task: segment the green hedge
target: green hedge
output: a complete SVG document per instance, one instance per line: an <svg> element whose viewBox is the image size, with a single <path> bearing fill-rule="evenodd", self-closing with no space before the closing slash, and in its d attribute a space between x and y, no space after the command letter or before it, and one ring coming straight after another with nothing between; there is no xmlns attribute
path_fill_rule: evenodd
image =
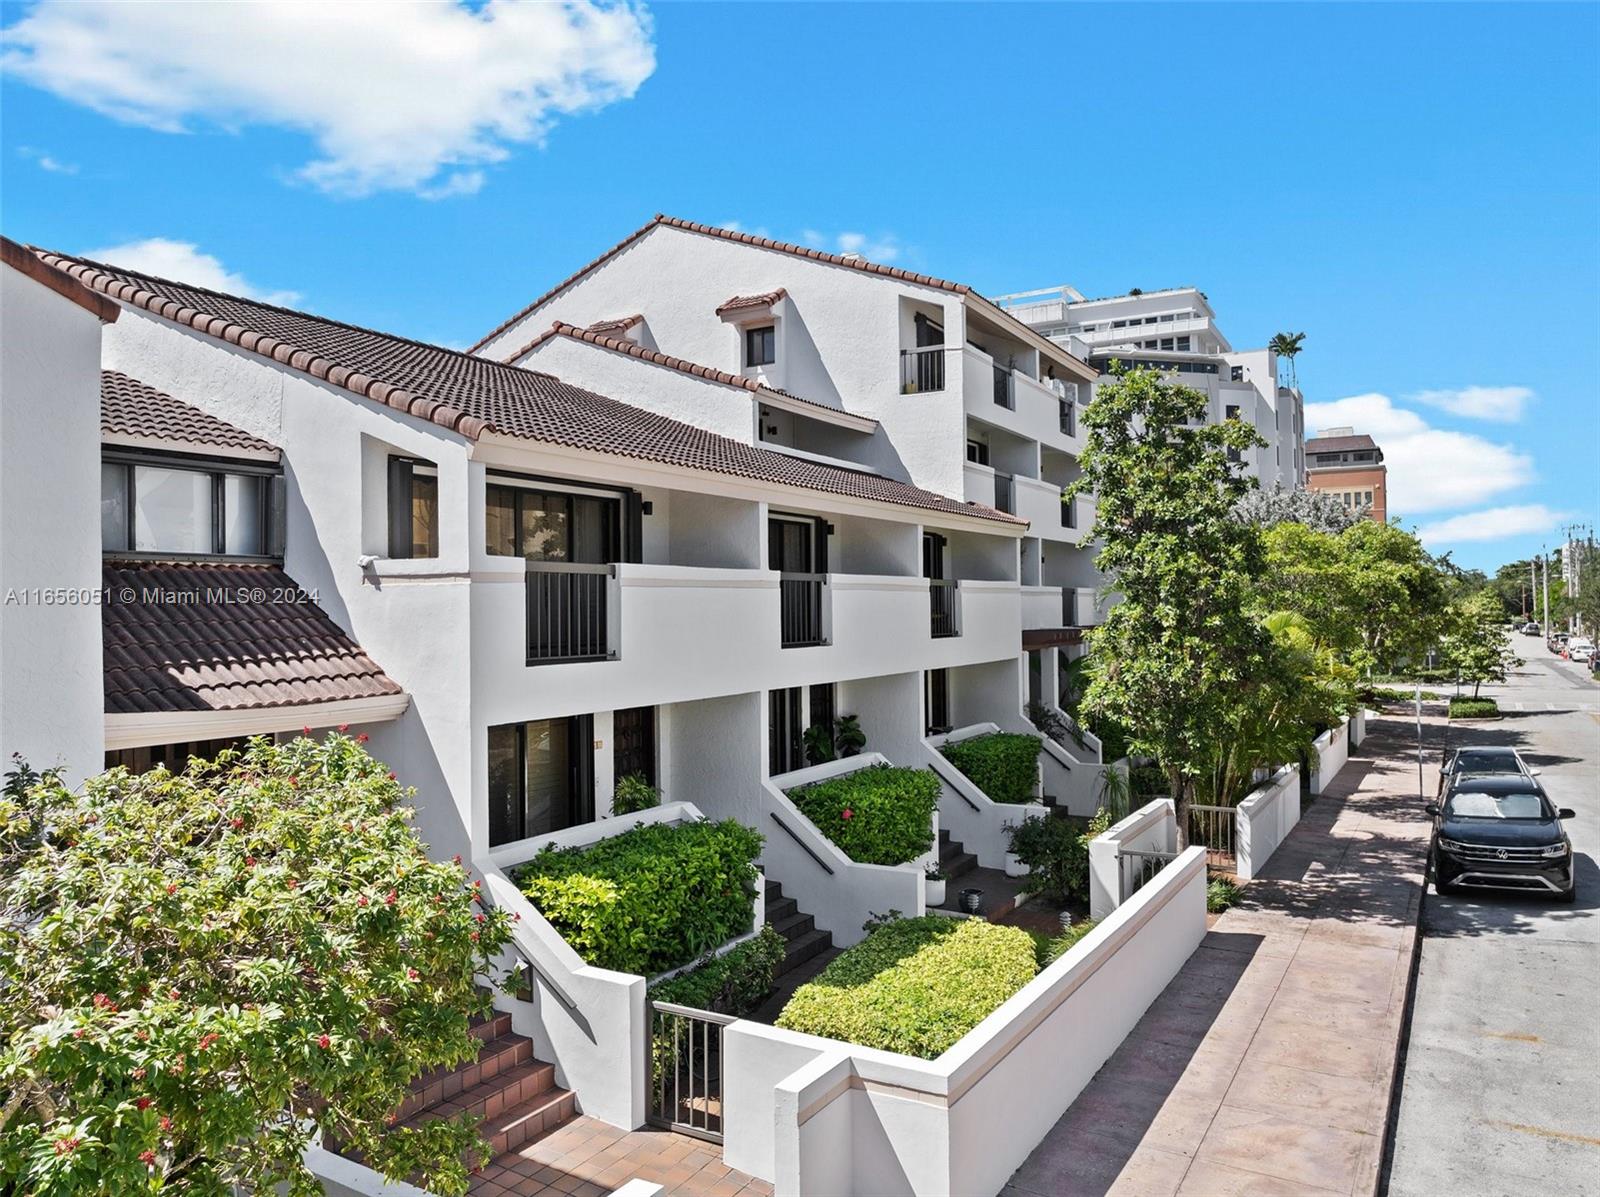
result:
<svg viewBox="0 0 1600 1197"><path fill-rule="evenodd" d="M547 850L512 872L515 883L578 953L591 965L648 976L687 964L751 928L758 873L754 863L764 843L760 834L734 821L641 826L584 848Z"/></svg>
<svg viewBox="0 0 1600 1197"><path fill-rule="evenodd" d="M930 770L882 766L871 767L795 789L787 795L805 815L854 862L896 866L911 861L929 850L933 842L932 815L937 806L940 782Z"/></svg>
<svg viewBox="0 0 1600 1197"><path fill-rule="evenodd" d="M1449 705L1448 714L1450 718L1477 718L1498 716L1500 714L1496 701L1489 698L1451 698Z"/></svg>
<svg viewBox="0 0 1600 1197"><path fill-rule="evenodd" d="M941 746L941 753L994 802L1013 804L1029 803L1037 800L1033 792L1038 779L1038 755L1041 750L1041 738L1037 735L1014 733L993 733Z"/></svg>
<svg viewBox="0 0 1600 1197"><path fill-rule="evenodd" d="M815 980L798 988L776 1021L780 1027L933 1060L1033 978L1037 970L1034 942L1027 932L978 920L930 916L889 922L840 955Z"/></svg>
<svg viewBox="0 0 1600 1197"><path fill-rule="evenodd" d="M753 938L681 975L651 987L649 997L653 1000L742 1017L757 1008L772 990L775 973L786 952L786 940L770 926L766 926Z"/></svg>
<svg viewBox="0 0 1600 1197"><path fill-rule="evenodd" d="M1052 935L1036 931L1028 932L1034 943L1037 962L1041 971L1055 962L1097 925L1094 920L1084 919L1074 924L1069 928Z"/></svg>

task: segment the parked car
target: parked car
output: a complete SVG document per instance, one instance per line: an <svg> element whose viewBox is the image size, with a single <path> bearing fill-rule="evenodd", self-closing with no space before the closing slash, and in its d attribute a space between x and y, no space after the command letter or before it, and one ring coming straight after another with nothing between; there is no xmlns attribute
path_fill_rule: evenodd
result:
<svg viewBox="0 0 1600 1197"><path fill-rule="evenodd" d="M1570 660L1581 662L1589 662L1594 655L1595 649L1593 642L1585 638L1574 638L1568 641L1567 654Z"/></svg>
<svg viewBox="0 0 1600 1197"><path fill-rule="evenodd" d="M1572 809L1554 807L1537 781L1527 776L1503 775L1463 778L1441 804L1431 804L1425 809L1434 819L1429 861L1436 892L1446 895L1459 886L1502 889L1553 894L1559 901L1572 902L1576 893L1572 845L1560 822L1576 816Z"/></svg>
<svg viewBox="0 0 1600 1197"><path fill-rule="evenodd" d="M1521 626L1520 630L1523 635L1536 636L1540 634L1542 630L1540 623L1530 621Z"/></svg>
<svg viewBox="0 0 1600 1197"><path fill-rule="evenodd" d="M1547 646L1552 653L1561 654L1566 648L1569 637L1568 633L1563 632L1556 633L1547 640Z"/></svg>
<svg viewBox="0 0 1600 1197"><path fill-rule="evenodd" d="M1537 776L1538 771L1529 767L1514 748L1489 745L1464 745L1448 751L1441 766L1438 795L1443 798L1457 782L1470 778L1489 776L1517 776L1529 778Z"/></svg>

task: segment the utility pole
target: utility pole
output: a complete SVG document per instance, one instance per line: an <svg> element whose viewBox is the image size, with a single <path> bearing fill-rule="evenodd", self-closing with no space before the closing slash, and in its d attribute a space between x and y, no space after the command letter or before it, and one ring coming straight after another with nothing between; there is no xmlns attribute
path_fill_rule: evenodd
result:
<svg viewBox="0 0 1600 1197"><path fill-rule="evenodd" d="M1550 621L1550 608L1548 578L1548 553L1544 546L1541 546L1540 562L1543 592L1544 622L1544 630L1547 641L1553 637L1554 631Z"/></svg>

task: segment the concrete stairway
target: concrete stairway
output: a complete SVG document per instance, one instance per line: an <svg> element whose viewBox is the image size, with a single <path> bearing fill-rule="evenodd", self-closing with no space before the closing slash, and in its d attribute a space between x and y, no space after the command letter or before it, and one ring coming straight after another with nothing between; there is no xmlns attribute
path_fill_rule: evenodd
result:
<svg viewBox="0 0 1600 1197"><path fill-rule="evenodd" d="M822 954L832 950L832 933L816 929L812 915L800 911L795 900L784 896L780 884L769 879L766 883L766 923L784 937L787 946L784 959L778 965L775 975L780 977L805 964Z"/></svg>
<svg viewBox="0 0 1600 1197"><path fill-rule="evenodd" d="M939 860L940 866L947 876L947 892L953 892L961 887L956 884L959 879L973 871L977 866L977 859L974 854L966 852L962 843L951 838L949 832L941 830L939 836Z"/></svg>

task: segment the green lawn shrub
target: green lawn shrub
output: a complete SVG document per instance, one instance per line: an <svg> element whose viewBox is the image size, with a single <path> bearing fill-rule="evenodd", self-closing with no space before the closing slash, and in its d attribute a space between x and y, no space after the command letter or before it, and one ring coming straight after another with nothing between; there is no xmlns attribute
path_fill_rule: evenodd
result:
<svg viewBox="0 0 1600 1197"><path fill-rule="evenodd" d="M687 964L751 928L758 876L755 864L763 843L761 835L734 820L642 826L583 848L549 849L513 871L513 880L585 961L594 966L648 976Z"/></svg>
<svg viewBox="0 0 1600 1197"><path fill-rule="evenodd" d="M1094 920L1084 919L1054 935L1048 935L1042 932L1033 931L1029 932L1034 942L1037 964L1041 971L1055 962L1097 925Z"/></svg>
<svg viewBox="0 0 1600 1197"><path fill-rule="evenodd" d="M1489 698L1473 698L1459 697L1450 699L1448 714L1451 719L1496 717L1500 714L1496 701Z"/></svg>
<svg viewBox="0 0 1600 1197"><path fill-rule="evenodd" d="M1016 804L1037 801L1034 791L1038 778L1037 758L1041 748L1041 736L1021 733L993 733L941 746L940 752L994 802Z"/></svg>
<svg viewBox="0 0 1600 1197"><path fill-rule="evenodd" d="M1009 849L1029 871L1024 886L1025 892L1039 895L1053 903L1088 897L1088 845L1090 840L1107 830L1111 823L1110 811L1102 810L1084 827L1074 820L1051 817L1026 820L1011 830Z"/></svg>
<svg viewBox="0 0 1600 1197"><path fill-rule="evenodd" d="M1212 878L1208 883L1206 892L1208 913L1220 914L1238 901L1241 887L1224 878Z"/></svg>
<svg viewBox="0 0 1600 1197"><path fill-rule="evenodd" d="M870 767L794 789L788 795L802 813L854 862L896 866L911 861L929 850L933 843L932 815L937 806L940 782L930 770L883 766Z"/></svg>
<svg viewBox="0 0 1600 1197"><path fill-rule="evenodd" d="M798 988L776 1021L779 1027L929 1059L939 1056L1037 974L1034 941L1026 931L977 920L928 916L889 922L835 959L815 980Z"/></svg>
<svg viewBox="0 0 1600 1197"><path fill-rule="evenodd" d="M707 960L690 971L651 987L648 997L652 1000L741 1017L756 1009L772 990L775 973L786 952L786 939L770 926L765 926L757 935L721 955Z"/></svg>

